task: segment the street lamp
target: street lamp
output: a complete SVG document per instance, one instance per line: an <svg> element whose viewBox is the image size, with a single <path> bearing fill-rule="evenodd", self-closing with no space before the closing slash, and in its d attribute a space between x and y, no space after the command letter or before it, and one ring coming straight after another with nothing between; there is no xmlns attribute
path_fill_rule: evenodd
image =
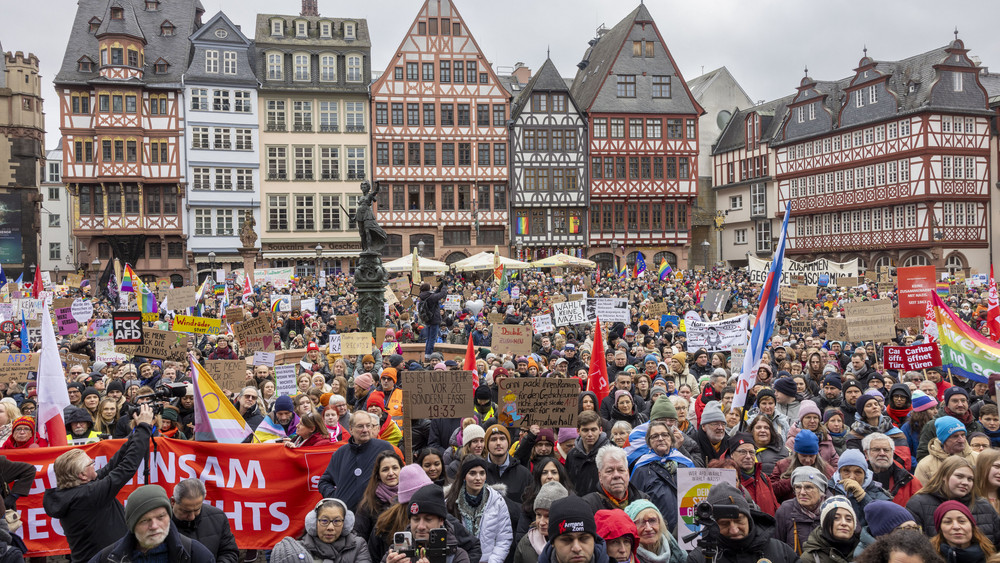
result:
<svg viewBox="0 0 1000 563"><path fill-rule="evenodd" d="M59 284L60 280L59 273L60 275L60 267L58 264L54 267L55 279L54 281L53 279L53 284Z"/></svg>
<svg viewBox="0 0 1000 563"><path fill-rule="evenodd" d="M317 243L315 250L317 258L316 263L316 273L317 277L319 276L320 266L320 262L322 255L323 251L323 247L321 243Z"/></svg>
<svg viewBox="0 0 1000 563"><path fill-rule="evenodd" d="M216 253L212 250L208 255L210 270L209 277L214 280L215 276Z"/></svg>
<svg viewBox="0 0 1000 563"><path fill-rule="evenodd" d="M422 240L420 240L417 245L418 252L418 256L422 257L425 246L425 242Z"/></svg>
<svg viewBox="0 0 1000 563"><path fill-rule="evenodd" d="M519 260L523 260L523 246L524 246L522 241L518 241L516 244L517 252L517 256Z"/></svg>
<svg viewBox="0 0 1000 563"><path fill-rule="evenodd" d="M95 258L91 263L91 269L93 270L94 274L93 296L96 298L98 294L98 290L97 288L99 281L99 277L101 265L100 259L95 257Z"/></svg>
<svg viewBox="0 0 1000 563"><path fill-rule="evenodd" d="M706 239L701 245L703 249L704 254L704 258L705 268L708 269L709 267L709 252L711 244Z"/></svg>

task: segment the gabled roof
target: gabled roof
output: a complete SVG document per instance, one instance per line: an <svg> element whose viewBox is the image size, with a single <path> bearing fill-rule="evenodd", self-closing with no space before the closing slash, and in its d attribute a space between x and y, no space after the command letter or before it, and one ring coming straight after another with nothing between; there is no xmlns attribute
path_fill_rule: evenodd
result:
<svg viewBox="0 0 1000 563"><path fill-rule="evenodd" d="M107 6L102 22L97 31L96 36L100 37L104 35L123 35L133 37L145 41L145 37L137 19L136 14L130 1L128 0L112 0ZM119 19L112 18L111 14L114 9L121 9L123 12L123 18Z"/></svg>
<svg viewBox="0 0 1000 563"><path fill-rule="evenodd" d="M531 78L522 90L518 92L512 105L511 114L511 119L516 119L530 99L531 93L536 91L543 92L564 92L569 93L569 88L564 80L560 75L553 62L549 57ZM576 106L570 94L570 103Z"/></svg>
<svg viewBox="0 0 1000 563"><path fill-rule="evenodd" d="M761 119L760 126L761 130L760 143L770 143L776 133L780 129L781 117L786 113L787 105L795 96L790 95L783 98L766 102L752 107L741 110L737 108L711 151L713 155L719 154L744 147L746 142L746 131L745 122L748 116L754 113L759 114Z"/></svg>
<svg viewBox="0 0 1000 563"><path fill-rule="evenodd" d="M254 71L254 59L253 44L242 32L224 13L220 11L199 28L190 38L193 46L184 74L186 83L195 84L260 85ZM206 70L205 52L210 49L236 53L237 61L235 74L209 73Z"/></svg>
<svg viewBox="0 0 1000 563"><path fill-rule="evenodd" d="M719 80L727 78L735 85L747 100L752 100L739 83L731 74L727 67L724 66L687 81L687 85L693 97L697 100L701 100L704 93L708 91L713 84Z"/></svg>
<svg viewBox="0 0 1000 563"><path fill-rule="evenodd" d="M221 42L236 43L241 43L248 47L252 45L252 41L243 34L239 26L233 23L224 12L220 11L199 28L189 37L193 44L203 40L215 43ZM225 39L218 38L213 34L220 28L225 30L228 35Z"/></svg>
<svg viewBox="0 0 1000 563"><path fill-rule="evenodd" d="M201 0L161 1L158 10L145 10L145 0L78 0L76 14L60 69L53 80L57 84L85 84L99 76L97 64L92 72L79 72L77 62L84 54L94 61L100 61L97 36L90 32L90 19L103 17L101 29L107 27L107 33L131 33L126 30L130 17L134 18L140 35L146 41L145 56L146 65L143 83L150 84L179 85L188 59L190 48L189 37L198 27L198 19L204 11ZM113 22L122 26L121 31L109 24L111 4L125 7L125 20ZM160 25L168 19L176 28L174 36L164 37L160 35ZM153 70L153 61L161 58L171 65L166 73L156 74Z"/></svg>
<svg viewBox="0 0 1000 563"><path fill-rule="evenodd" d="M583 59L578 66L586 64L578 71L574 79L571 93L584 109L589 108L600 91L601 85L631 29L641 10L648 18L649 14L643 3L616 25L598 38L591 40L591 45L586 51Z"/></svg>

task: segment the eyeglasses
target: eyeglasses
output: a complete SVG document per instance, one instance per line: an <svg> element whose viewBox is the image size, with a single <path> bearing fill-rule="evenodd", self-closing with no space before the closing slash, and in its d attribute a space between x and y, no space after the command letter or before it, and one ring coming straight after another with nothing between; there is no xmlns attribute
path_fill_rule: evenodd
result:
<svg viewBox="0 0 1000 563"><path fill-rule="evenodd" d="M655 441L668 439L672 436L671 435L667 433L657 433L659 434L649 435L648 437L650 441Z"/></svg>
<svg viewBox="0 0 1000 563"><path fill-rule="evenodd" d="M752 450L735 450L732 454L732 456L750 457L754 456L756 452Z"/></svg>
<svg viewBox="0 0 1000 563"><path fill-rule="evenodd" d="M243 398L248 399L257 400L257 395L248 394L244 394L243 397Z"/></svg>
<svg viewBox="0 0 1000 563"><path fill-rule="evenodd" d="M657 527L659 523L659 519L654 517L650 517L635 522L638 529L642 529L648 527Z"/></svg>
<svg viewBox="0 0 1000 563"><path fill-rule="evenodd" d="M897 527L896 530L905 530L920 531L921 529L920 525L914 524L904 524Z"/></svg>
<svg viewBox="0 0 1000 563"><path fill-rule="evenodd" d="M344 524L344 519L336 518L338 519L331 519L323 518L317 520L317 524L322 527L326 527L332 525L339 527Z"/></svg>

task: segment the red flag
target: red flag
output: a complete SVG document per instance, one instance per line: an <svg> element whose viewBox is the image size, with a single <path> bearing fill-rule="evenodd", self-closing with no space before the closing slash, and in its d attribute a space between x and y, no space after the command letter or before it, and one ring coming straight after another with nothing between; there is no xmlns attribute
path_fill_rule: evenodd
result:
<svg viewBox="0 0 1000 563"><path fill-rule="evenodd" d="M34 280L32 284L32 299L38 299L42 286L41 274L40 267L36 265Z"/></svg>
<svg viewBox="0 0 1000 563"><path fill-rule="evenodd" d="M465 356L463 364L463 370L474 372L473 379L473 391L477 390L479 383L479 377L476 371L476 359L472 333L470 332Z"/></svg>
<svg viewBox="0 0 1000 563"><path fill-rule="evenodd" d="M1000 340L1000 299L998 299L998 293L996 283L994 277L992 263L991 268L988 292L988 300L987 325L989 330L990 338L994 341Z"/></svg>
<svg viewBox="0 0 1000 563"><path fill-rule="evenodd" d="M609 393L609 381L605 356L603 339L599 317L596 322L591 359L591 364L589 368L587 386L587 390L594 392L597 397L597 405L599 406L604 399Z"/></svg>

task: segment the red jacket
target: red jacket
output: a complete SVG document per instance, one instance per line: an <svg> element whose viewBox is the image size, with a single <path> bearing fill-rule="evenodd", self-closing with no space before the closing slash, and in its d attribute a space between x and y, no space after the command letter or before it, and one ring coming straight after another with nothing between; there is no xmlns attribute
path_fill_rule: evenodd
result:
<svg viewBox="0 0 1000 563"><path fill-rule="evenodd" d="M748 491L753 499L762 511L768 514L774 515L780 506L777 500L770 482L769 478L763 474L761 463L757 463L755 468L754 475L745 478L740 472L741 484Z"/></svg>

